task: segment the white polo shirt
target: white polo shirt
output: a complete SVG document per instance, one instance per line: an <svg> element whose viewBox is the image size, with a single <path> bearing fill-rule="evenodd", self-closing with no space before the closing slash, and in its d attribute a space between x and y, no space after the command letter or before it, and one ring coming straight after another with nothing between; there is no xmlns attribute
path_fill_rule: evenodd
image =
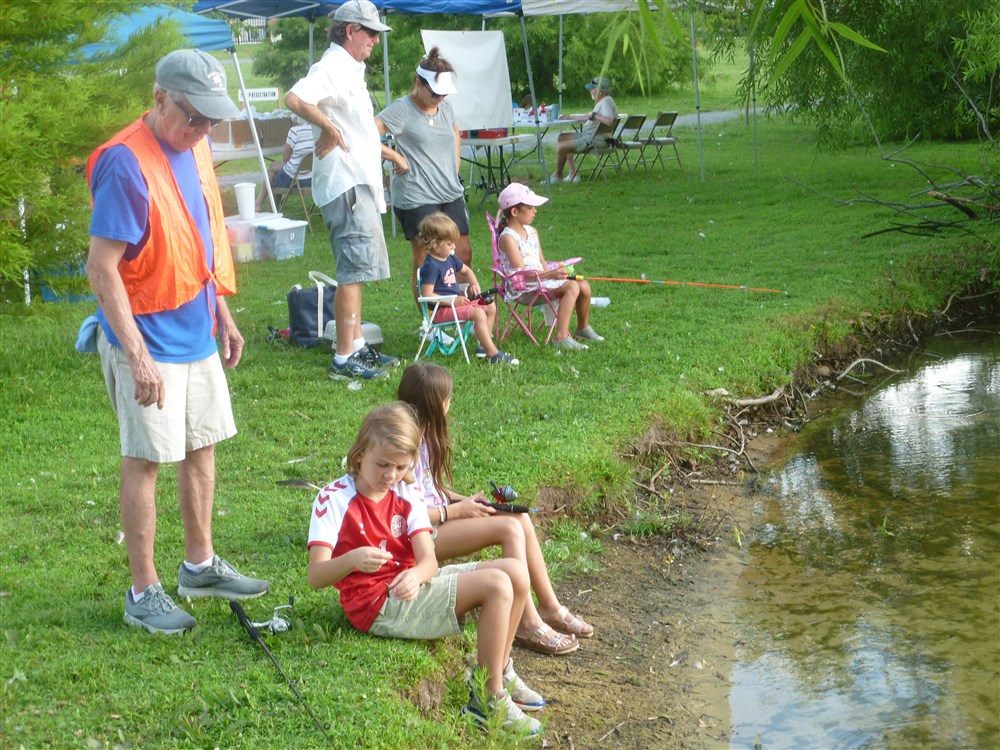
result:
<svg viewBox="0 0 1000 750"><path fill-rule="evenodd" d="M337 147L322 159L314 159L312 178L312 193L317 206L325 205L356 185L370 185L378 208L383 214L386 210L383 188L380 136L375 124L373 108L364 77L366 65L353 59L339 44L331 44L321 59L311 67L307 75L294 85L291 91L305 102L315 106L340 130L349 150ZM318 140L320 131L314 126L314 132Z"/></svg>

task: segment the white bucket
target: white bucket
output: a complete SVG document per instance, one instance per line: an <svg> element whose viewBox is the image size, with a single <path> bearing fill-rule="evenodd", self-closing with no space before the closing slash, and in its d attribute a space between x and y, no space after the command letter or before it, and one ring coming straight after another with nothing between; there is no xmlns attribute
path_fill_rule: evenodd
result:
<svg viewBox="0 0 1000 750"><path fill-rule="evenodd" d="M255 197L256 187L254 183L243 182L245 183L237 183L234 187L236 194L239 218L246 220L254 219L255 214Z"/></svg>

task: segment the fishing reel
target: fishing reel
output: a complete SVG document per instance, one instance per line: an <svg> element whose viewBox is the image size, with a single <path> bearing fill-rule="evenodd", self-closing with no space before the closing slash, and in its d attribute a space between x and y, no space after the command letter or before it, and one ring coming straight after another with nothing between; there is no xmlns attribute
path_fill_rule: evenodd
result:
<svg viewBox="0 0 1000 750"><path fill-rule="evenodd" d="M279 611L285 609L293 610L294 596L290 596L288 605L280 605L275 607L272 618L268 621L262 622L250 622L254 627L267 629L273 636L285 632L291 629L292 625L291 620L283 618L279 615ZM288 615L292 615L291 610Z"/></svg>
<svg viewBox="0 0 1000 750"><path fill-rule="evenodd" d="M516 501L519 496L516 490L512 487L508 485L504 485L498 486L493 480L489 481L491 494L496 502L501 503L512 503Z"/></svg>
<svg viewBox="0 0 1000 750"><path fill-rule="evenodd" d="M484 305L488 305L493 303L496 294L500 291L498 287L494 287L489 289L481 291L479 294L467 296L470 301L474 301L481 300Z"/></svg>

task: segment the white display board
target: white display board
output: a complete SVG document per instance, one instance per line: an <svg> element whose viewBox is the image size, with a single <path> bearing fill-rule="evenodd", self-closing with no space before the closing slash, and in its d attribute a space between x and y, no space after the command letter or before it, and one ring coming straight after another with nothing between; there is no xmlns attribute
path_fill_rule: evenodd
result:
<svg viewBox="0 0 1000 750"><path fill-rule="evenodd" d="M458 93L449 95L447 99L454 111L459 128L465 130L513 126L513 116L510 81L503 35L501 31L447 31L421 30L425 52L437 45L441 56L451 64L456 72Z"/></svg>

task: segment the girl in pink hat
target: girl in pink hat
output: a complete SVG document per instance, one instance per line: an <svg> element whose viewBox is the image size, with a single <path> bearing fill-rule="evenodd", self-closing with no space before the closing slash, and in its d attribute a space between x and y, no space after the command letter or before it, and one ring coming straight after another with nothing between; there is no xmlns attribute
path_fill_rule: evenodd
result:
<svg viewBox="0 0 1000 750"><path fill-rule="evenodd" d="M543 256L537 231L531 225L537 213L537 208L549 199L537 195L525 185L511 182L500 194L498 198L502 216L498 224L502 271L506 274L525 269L538 271L541 283L558 301L557 319L552 341L552 347L573 350L583 350L589 347L580 341L604 341L589 324L591 289L587 280L569 279L565 267L550 268ZM508 303L525 295L533 295L538 283L527 280L527 290L523 292L507 291L506 296ZM574 335L570 335L569 326L574 309L577 316L577 326Z"/></svg>

